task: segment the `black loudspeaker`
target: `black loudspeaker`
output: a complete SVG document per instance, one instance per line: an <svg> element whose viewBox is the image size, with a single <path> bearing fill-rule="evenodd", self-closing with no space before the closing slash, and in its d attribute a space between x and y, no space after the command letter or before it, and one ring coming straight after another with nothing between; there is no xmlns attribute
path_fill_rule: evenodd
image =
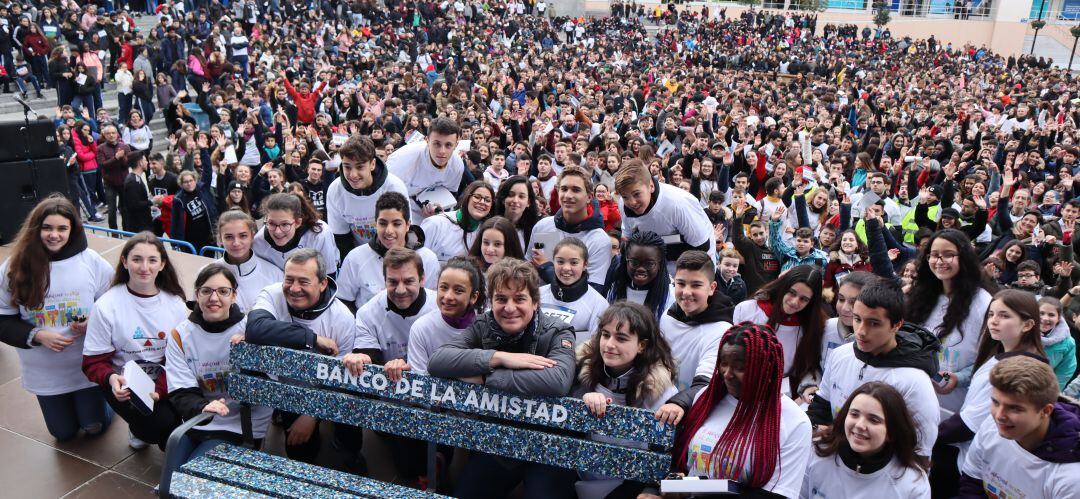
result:
<svg viewBox="0 0 1080 499"><path fill-rule="evenodd" d="M8 244L14 240L24 220L40 200L44 199L53 193L60 193L70 198L68 177L65 162L58 157L34 160L34 167L27 161L11 161L0 163L0 227L0 244Z"/></svg>
<svg viewBox="0 0 1080 499"><path fill-rule="evenodd" d="M25 121L0 122L0 162L4 162L34 158L53 158L59 156L59 146L55 134L56 128L52 120L44 119L30 120L28 129ZM26 143L30 144L28 157Z"/></svg>

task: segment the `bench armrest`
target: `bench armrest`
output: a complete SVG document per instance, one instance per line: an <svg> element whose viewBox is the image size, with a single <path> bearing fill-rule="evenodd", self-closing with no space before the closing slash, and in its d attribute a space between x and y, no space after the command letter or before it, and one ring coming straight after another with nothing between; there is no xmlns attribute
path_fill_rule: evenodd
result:
<svg viewBox="0 0 1080 499"><path fill-rule="evenodd" d="M170 487L172 475L174 471L179 469L188 456L180 454L181 441L188 431L195 426L207 423L213 418L214 414L205 412L199 414L180 425L172 431L167 441L164 464L162 468L161 479L158 488L158 493L159 497L166 498L170 498Z"/></svg>

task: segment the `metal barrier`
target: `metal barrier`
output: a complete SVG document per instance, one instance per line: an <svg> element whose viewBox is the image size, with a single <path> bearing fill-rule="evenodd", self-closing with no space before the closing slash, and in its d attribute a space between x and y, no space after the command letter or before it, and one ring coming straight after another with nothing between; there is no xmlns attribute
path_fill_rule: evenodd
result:
<svg viewBox="0 0 1080 499"><path fill-rule="evenodd" d="M193 245L186 241L172 239L161 237L159 239L163 242L173 245L175 249L184 251L193 255L200 255L201 253L197 251ZM85 230L93 232L98 232L126 237L131 237L136 235L136 233L92 225L84 225Z"/></svg>
<svg viewBox="0 0 1080 499"><path fill-rule="evenodd" d="M204 256L215 259L220 258L224 255L225 249L221 247L213 246L205 246L201 248L198 254L201 256ZM208 255L208 253L212 253L212 255Z"/></svg>

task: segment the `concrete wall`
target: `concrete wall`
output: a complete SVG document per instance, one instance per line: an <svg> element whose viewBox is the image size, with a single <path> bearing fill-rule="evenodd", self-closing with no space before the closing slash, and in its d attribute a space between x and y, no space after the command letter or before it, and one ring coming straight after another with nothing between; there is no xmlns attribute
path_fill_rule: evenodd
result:
<svg viewBox="0 0 1080 499"><path fill-rule="evenodd" d="M1031 0L1008 0L994 3L1005 7L996 8L990 19L972 19L961 21L948 18L916 18L900 16L893 12L891 22L887 25L894 37L928 38L932 35L943 43L951 43L955 46L970 44L987 47L995 52L1007 55L1018 55L1024 52L1024 38L1030 27L1021 19L1026 19L1030 9ZM854 24L874 28L872 13L865 11L830 11L818 13L818 28L826 24ZM591 14L600 15L610 12L608 0L584 0L585 10ZM710 11L726 7L728 17L737 16L748 7L735 4L710 5ZM702 3L697 2L678 6L682 8L700 12ZM648 9L657 2L645 2Z"/></svg>

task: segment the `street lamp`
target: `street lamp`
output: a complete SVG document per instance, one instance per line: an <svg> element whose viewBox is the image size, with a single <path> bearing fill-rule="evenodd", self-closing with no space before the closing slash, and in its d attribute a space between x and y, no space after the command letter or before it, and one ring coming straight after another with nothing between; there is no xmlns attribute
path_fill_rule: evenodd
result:
<svg viewBox="0 0 1080 499"><path fill-rule="evenodd" d="M1068 71L1071 71L1071 68L1077 45L1078 40L1080 40L1080 25L1070 27L1070 33L1074 38L1074 44L1072 48L1068 65Z"/></svg>
<svg viewBox="0 0 1080 499"><path fill-rule="evenodd" d="M1031 49L1030 54L1033 55L1035 48L1039 30L1043 28L1046 24L1046 21L1042 20L1045 7L1046 0L1040 0L1040 6L1038 15L1036 20L1032 21L1031 25L1035 32Z"/></svg>

